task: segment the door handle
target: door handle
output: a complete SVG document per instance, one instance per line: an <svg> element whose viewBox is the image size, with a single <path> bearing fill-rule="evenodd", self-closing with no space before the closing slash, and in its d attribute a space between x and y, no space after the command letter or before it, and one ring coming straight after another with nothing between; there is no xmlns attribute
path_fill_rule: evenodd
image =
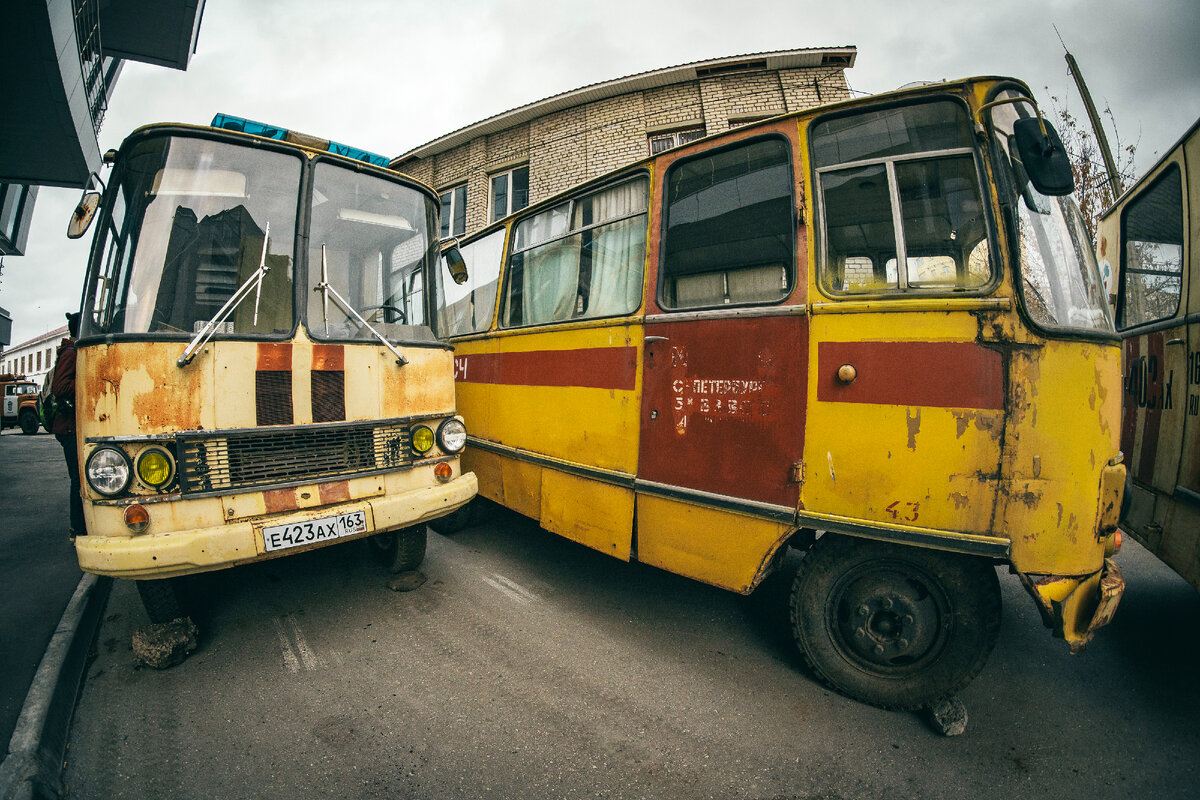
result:
<svg viewBox="0 0 1200 800"><path fill-rule="evenodd" d="M645 344L650 344L660 342L669 341L668 337L652 335L653 336L645 336L644 339Z"/></svg>
<svg viewBox="0 0 1200 800"><path fill-rule="evenodd" d="M1167 341L1166 344L1169 345L1182 345L1186 344L1186 340L1182 338L1176 338Z"/></svg>

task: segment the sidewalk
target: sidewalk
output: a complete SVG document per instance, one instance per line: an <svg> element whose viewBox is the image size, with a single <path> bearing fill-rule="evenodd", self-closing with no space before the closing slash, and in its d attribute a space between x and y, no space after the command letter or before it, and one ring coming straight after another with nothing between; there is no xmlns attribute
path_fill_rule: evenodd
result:
<svg viewBox="0 0 1200 800"><path fill-rule="evenodd" d="M33 768L55 779L47 794L39 790L34 796L54 796L57 777L54 763L32 765L28 759L57 761L56 742L64 742L87 652L110 582L83 581L68 534L67 498L68 482L62 450L52 435L41 433L28 437L13 429L0 434L0 607L6 611L0 615L0 744L6 744L0 756L8 756L12 747L17 749L0 770L0 798L13 789L18 774ZM39 685L30 693L37 673Z"/></svg>

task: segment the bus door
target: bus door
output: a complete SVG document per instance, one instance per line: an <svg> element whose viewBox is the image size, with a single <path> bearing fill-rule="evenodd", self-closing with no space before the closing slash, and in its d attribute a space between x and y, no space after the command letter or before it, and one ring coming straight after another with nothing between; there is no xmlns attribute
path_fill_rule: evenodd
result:
<svg viewBox="0 0 1200 800"><path fill-rule="evenodd" d="M1200 343L1188 340L1188 272L1185 268L1185 210L1183 160L1177 156L1166 163L1144 191L1127 202L1120 216L1121 280L1116 321L1124 339L1124 404L1121 439L1130 478L1129 502L1124 516L1131 533L1181 573L1190 564L1194 582L1197 576L1194 536L1169 522L1176 502L1200 497L1193 451L1185 450L1185 437L1191 435L1194 449L1197 432L1185 423L1192 403L1192 352Z"/></svg>
<svg viewBox="0 0 1200 800"><path fill-rule="evenodd" d="M819 299L811 303L811 371L803 505L816 528L822 520L836 520L835 529L869 535L872 521L892 527L987 534L995 516L1004 427L1006 354L996 341L995 300L986 296L999 282L1000 267L989 255L985 197L966 108L955 101L943 100L819 119L809 130L816 183ZM920 531L911 530L913 543L921 543ZM856 529L855 519L869 524Z"/></svg>
<svg viewBox="0 0 1200 800"><path fill-rule="evenodd" d="M660 241L650 243L658 255L657 281L652 275L645 329L642 416L637 488L637 560L735 591L750 591L764 561L793 527L799 496L799 469L805 434L804 413L807 373L807 325L796 268L797 215L791 139L774 135L745 140L724 148L680 157L666 170L662 184Z"/></svg>

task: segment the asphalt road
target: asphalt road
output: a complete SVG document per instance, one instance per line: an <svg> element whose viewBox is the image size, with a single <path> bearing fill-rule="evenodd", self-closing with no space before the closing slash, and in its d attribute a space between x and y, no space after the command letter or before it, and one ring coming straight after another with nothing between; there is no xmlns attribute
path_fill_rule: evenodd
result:
<svg viewBox="0 0 1200 800"><path fill-rule="evenodd" d="M43 433L24 437L17 428L0 434L0 744L5 752L37 666L68 602L82 575L77 565L74 548L68 541L68 479L62 449L53 436Z"/></svg>
<svg viewBox="0 0 1200 800"><path fill-rule="evenodd" d="M132 585L117 582L74 722L66 778L71 798L713 797L718 798L1194 798L1200 766L1199 595L1134 543L1118 556L1130 587L1115 622L1078 658L1050 636L1014 576L1001 575L1006 604L1000 643L981 676L961 695L971 717L965 736L938 737L919 715L881 711L844 698L816 683L800 664L786 626L787 579L772 579L747 599L639 565L627 565L553 536L515 515L496 510L485 524L448 538L431 534L423 588L395 594L360 542L191 579L202 647L184 664L163 672L135 667L129 637L146 620Z"/></svg>

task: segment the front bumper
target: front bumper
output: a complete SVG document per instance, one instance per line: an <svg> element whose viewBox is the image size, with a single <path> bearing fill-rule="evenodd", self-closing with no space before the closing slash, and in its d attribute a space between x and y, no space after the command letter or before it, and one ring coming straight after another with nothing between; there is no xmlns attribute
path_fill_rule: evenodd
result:
<svg viewBox="0 0 1200 800"><path fill-rule="evenodd" d="M447 483L413 490L222 524L210 527L138 536L80 536L75 541L80 568L86 572L121 578L164 578L214 570L300 552L380 532L422 523L445 515L465 504L476 495L478 487L475 473L466 473ZM273 552L265 552L261 530L263 526L300 522L356 510L366 510L367 533Z"/></svg>
<svg viewBox="0 0 1200 800"><path fill-rule="evenodd" d="M1091 640L1096 630L1112 621L1126 586L1121 571L1112 559L1106 557L1101 571L1081 577L1041 576L1018 573L1023 584L1037 602L1045 624L1066 641L1072 654L1079 654Z"/></svg>

